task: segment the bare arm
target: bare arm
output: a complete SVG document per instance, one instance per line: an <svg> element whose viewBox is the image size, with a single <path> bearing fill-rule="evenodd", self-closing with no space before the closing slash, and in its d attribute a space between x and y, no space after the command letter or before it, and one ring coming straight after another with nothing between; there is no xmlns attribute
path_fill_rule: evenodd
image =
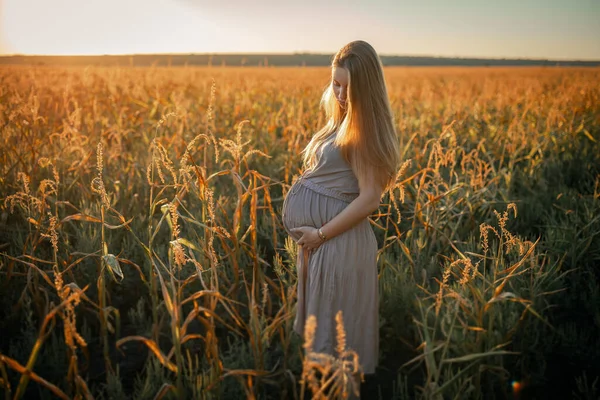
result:
<svg viewBox="0 0 600 400"><path fill-rule="evenodd" d="M324 235L329 239L339 235L348 230L366 218L379 208L382 190L375 185L371 179L371 182L363 182L359 196L354 200L342 211L321 229Z"/></svg>

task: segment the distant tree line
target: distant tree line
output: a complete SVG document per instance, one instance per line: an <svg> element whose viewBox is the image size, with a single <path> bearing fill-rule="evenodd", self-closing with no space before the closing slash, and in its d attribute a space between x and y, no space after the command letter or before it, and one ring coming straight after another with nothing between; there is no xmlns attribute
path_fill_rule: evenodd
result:
<svg viewBox="0 0 600 400"><path fill-rule="evenodd" d="M293 53L295 54L166 54L131 55L68 56L29 56L17 55L0 57L0 64L25 65L59 65L82 66L90 65L107 66L209 66L217 67L226 66L250 66L275 67L292 66L325 66L330 65L332 54ZM385 66L587 66L591 67L600 66L600 60L594 61L573 61L534 59L497 59L430 57L422 56L384 56L380 57Z"/></svg>

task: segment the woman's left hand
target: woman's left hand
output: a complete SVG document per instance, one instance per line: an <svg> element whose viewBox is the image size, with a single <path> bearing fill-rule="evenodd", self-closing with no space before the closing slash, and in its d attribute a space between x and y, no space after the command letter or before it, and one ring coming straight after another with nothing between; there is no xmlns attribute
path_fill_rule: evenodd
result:
<svg viewBox="0 0 600 400"><path fill-rule="evenodd" d="M313 227L303 226L304 227L292 228L290 231L294 233L300 233L301 235L297 242L301 246L305 249L310 251L315 250L320 246L323 242L318 233L318 229Z"/></svg>

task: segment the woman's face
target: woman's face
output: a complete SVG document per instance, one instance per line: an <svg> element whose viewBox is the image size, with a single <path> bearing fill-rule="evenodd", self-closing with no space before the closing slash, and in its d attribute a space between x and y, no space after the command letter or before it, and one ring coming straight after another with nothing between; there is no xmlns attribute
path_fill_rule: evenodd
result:
<svg viewBox="0 0 600 400"><path fill-rule="evenodd" d="M348 82L349 78L349 73L347 69L342 67L335 67L335 65L332 69L332 87L336 98L340 106L344 109L346 109L347 99Z"/></svg>

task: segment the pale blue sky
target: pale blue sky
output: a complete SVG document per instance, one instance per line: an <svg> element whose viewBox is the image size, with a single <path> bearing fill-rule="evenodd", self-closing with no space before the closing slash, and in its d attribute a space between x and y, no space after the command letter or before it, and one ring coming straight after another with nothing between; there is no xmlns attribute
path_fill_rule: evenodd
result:
<svg viewBox="0 0 600 400"><path fill-rule="evenodd" d="M418 1L396 0L307 0L301 1L263 0L0 0L0 54L102 54L240 52L251 53L308 52L332 53L350 40L361 39L369 41L380 54L448 56L453 57L534 58L600 60L600 0L424 0Z"/></svg>

